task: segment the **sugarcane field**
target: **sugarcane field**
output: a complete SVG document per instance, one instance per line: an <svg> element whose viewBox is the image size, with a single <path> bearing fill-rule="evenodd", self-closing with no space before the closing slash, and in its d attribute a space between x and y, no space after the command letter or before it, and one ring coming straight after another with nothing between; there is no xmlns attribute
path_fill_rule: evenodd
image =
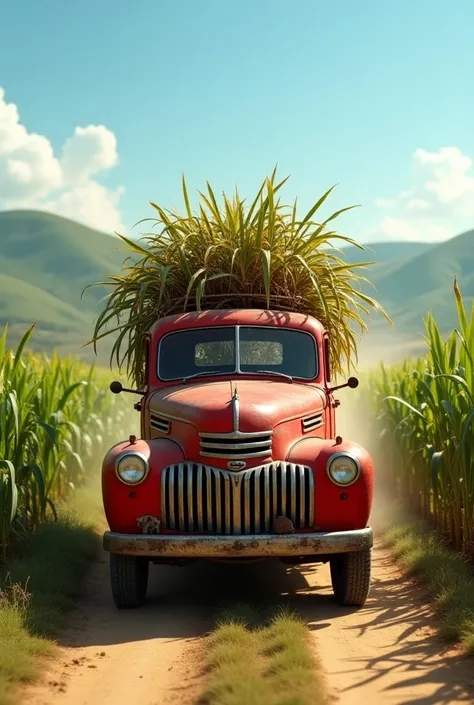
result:
<svg viewBox="0 0 474 705"><path fill-rule="evenodd" d="M471 76L473 5L433 4L428 15L407 1L344 9L321 3L185 3L143 2L136 7L87 1L81 6L25 2L2 10L6 30L0 49L0 189L0 705L462 705L474 702L474 155L470 116L474 98L461 89Z"/></svg>

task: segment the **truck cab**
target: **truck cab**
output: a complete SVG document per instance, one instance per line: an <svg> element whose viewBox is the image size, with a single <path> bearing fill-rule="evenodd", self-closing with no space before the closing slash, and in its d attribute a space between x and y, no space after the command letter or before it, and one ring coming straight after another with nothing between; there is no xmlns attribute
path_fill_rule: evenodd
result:
<svg viewBox="0 0 474 705"><path fill-rule="evenodd" d="M141 413L141 439L132 435L111 448L104 458L102 472L103 503L110 530L104 534L103 545L110 554L111 587L117 608L140 606L145 601L150 563L182 564L197 559L229 560L278 558L291 564L329 562L335 598L342 605L364 605L370 588L372 530L368 524L373 495L373 462L363 446L337 436L334 390L359 384L354 377L335 388L331 383L328 333L317 319L302 314L250 309L194 312L164 317L151 326L146 342L146 389L125 390L119 382L111 383L112 392L132 391L142 397L135 407Z"/></svg>

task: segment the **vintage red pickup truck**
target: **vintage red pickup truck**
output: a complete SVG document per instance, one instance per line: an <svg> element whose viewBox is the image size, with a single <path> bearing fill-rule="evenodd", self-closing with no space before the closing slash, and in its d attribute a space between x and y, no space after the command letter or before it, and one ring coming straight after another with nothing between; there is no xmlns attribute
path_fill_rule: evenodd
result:
<svg viewBox="0 0 474 705"><path fill-rule="evenodd" d="M373 463L367 451L357 443L341 438L336 431L334 391L344 386L357 387L357 378L335 387L331 385L328 333L318 319L298 313L248 309L193 312L163 317L150 328L146 343L146 389L124 389L119 381L111 384L112 392L133 391L143 396L135 406L141 413L141 439L131 436L110 449L103 462L102 479L104 508L110 529L104 535L104 547L110 554L111 585L116 607L139 607L146 598L149 562L178 564L197 559L229 560L277 558L294 564L329 561L335 598L342 605L363 606L370 588L372 530L368 524L373 495Z"/></svg>

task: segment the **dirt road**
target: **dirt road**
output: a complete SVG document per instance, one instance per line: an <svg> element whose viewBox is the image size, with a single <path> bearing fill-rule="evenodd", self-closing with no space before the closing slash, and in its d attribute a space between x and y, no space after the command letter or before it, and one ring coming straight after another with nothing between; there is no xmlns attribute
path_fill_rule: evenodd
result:
<svg viewBox="0 0 474 705"><path fill-rule="evenodd" d="M139 611L119 612L113 607L109 593L107 560L105 555L95 568L88 585L87 598L71 619L71 627L63 636L60 657L40 685L23 693L20 702L29 705L186 705L196 702L202 676L202 637L209 628L217 605L224 599L262 603L275 602L288 604L302 613L314 638L332 693L342 705L422 705L474 703L474 667L454 650L445 648L435 637L432 617L421 589L403 578L386 550L377 545L374 552L374 582L370 598L364 609L358 611L338 607L332 600L327 566L307 566L302 569L285 568L282 564L260 564L237 567L213 564L186 568L154 568L148 605Z"/></svg>

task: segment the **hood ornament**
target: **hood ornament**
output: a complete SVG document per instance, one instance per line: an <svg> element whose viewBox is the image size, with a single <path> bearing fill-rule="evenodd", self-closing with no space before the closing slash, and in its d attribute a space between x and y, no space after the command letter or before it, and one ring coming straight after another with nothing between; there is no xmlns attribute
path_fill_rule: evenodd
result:
<svg viewBox="0 0 474 705"><path fill-rule="evenodd" d="M231 401L233 421L233 432L238 434L239 430L239 397L237 387L236 385L234 391Z"/></svg>

